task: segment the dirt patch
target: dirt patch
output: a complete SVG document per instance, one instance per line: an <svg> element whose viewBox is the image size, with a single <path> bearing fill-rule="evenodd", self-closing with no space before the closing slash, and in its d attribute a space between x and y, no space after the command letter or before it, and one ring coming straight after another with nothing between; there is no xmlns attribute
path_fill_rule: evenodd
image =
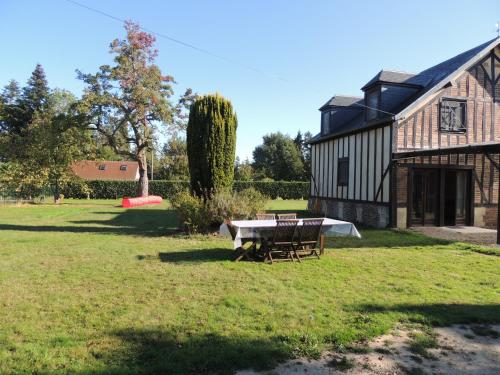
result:
<svg viewBox="0 0 500 375"><path fill-rule="evenodd" d="M289 361L270 371L258 372L247 370L238 372L237 375L254 375L315 374L320 375L343 374L414 374L441 374L445 375L460 374L468 374L495 375L500 374L500 325L453 325L455 326L434 329L398 327L389 334L381 336L368 343L359 343L348 348L345 353L325 352L319 360L300 359Z"/></svg>

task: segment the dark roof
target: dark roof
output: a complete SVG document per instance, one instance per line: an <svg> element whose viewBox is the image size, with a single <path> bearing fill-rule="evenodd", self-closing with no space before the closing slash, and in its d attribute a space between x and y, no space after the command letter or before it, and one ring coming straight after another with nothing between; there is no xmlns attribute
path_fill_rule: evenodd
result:
<svg viewBox="0 0 500 375"><path fill-rule="evenodd" d="M411 73L397 71L389 70L382 70L366 84L362 88L361 90L364 90L377 83L387 83L406 84L410 84L414 85L414 83L410 83L408 82L411 78L415 76L415 74Z"/></svg>
<svg viewBox="0 0 500 375"><path fill-rule="evenodd" d="M363 97L349 96L339 95L335 95L319 109L321 110L327 107L334 107L332 106L341 107L347 107L351 106L356 103L362 104L364 100ZM355 107L362 108L358 106L357 106Z"/></svg>
<svg viewBox="0 0 500 375"><path fill-rule="evenodd" d="M363 87L364 90L377 82L394 83L406 86L414 92L408 91L406 97L402 96L400 101L391 101L391 107L383 109L389 113L384 114L375 121L365 121L364 111L360 111L359 114L343 123L337 123L334 128L334 132L323 136L319 134L310 141L314 143L322 139L331 137L352 131L370 127L377 123L391 121L391 117L390 113L396 114L400 114L416 103L417 101L424 100L424 96L440 88L446 83L445 79L460 69L468 69L468 64L474 62L473 59L480 54L500 44L500 36L493 39L425 70L417 74L406 73L388 70L382 70L365 85ZM361 105L365 104L362 98L344 96L341 98L352 98L352 102L351 107L355 103L354 99L358 100ZM335 102L338 96L335 96L320 109L322 109L331 102Z"/></svg>
<svg viewBox="0 0 500 375"><path fill-rule="evenodd" d="M462 53L454 57L429 68L421 72L408 80L408 83L417 84L423 86L423 87L413 101L414 102L432 89L437 87L440 82L466 64L477 55L479 54L489 47L495 42L498 44L500 37L496 37L480 45Z"/></svg>

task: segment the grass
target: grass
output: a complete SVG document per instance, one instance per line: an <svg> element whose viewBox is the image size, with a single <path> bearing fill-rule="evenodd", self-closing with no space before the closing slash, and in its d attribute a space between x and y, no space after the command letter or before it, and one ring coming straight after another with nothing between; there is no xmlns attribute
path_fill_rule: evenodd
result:
<svg viewBox="0 0 500 375"><path fill-rule="evenodd" d="M426 330L419 332L412 332L410 335L409 350L415 354L427 359L436 359L435 355L429 352L428 349L434 349L439 347L437 339L437 335L434 331L430 330Z"/></svg>
<svg viewBox="0 0 500 375"><path fill-rule="evenodd" d="M166 204L150 208L124 209L117 207L119 201L67 201L62 205L30 205L0 208L0 373L74 373L78 374L167 373L171 374L230 373L243 368L268 369L280 361L303 355L314 357L327 347L345 347L386 332L399 321L426 325L474 322L492 322L500 320L500 258L469 251L460 245L431 239L419 234L381 230L361 230L364 239L338 238L329 240L323 259L294 263L267 264L231 261L231 241L215 236L186 236L176 233L176 217ZM275 211L297 211L305 209L305 201L273 201L268 208Z"/></svg>

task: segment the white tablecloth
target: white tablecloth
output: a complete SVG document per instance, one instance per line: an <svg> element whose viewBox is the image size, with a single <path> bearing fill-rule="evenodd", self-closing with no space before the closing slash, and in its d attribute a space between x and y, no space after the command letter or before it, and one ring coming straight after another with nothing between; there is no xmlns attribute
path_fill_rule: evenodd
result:
<svg viewBox="0 0 500 375"><path fill-rule="evenodd" d="M244 238L250 238L259 239L261 232L266 231L268 234L276 225L276 220L238 220L231 222L237 231L234 241L234 248L236 249L242 246L241 239ZM323 219L322 234L328 237L341 235L342 236L351 236L361 238L361 236L354 225L353 223L327 218L320 218ZM220 235L231 237L227 224L221 224L219 231ZM302 226L302 220L299 219L298 227Z"/></svg>

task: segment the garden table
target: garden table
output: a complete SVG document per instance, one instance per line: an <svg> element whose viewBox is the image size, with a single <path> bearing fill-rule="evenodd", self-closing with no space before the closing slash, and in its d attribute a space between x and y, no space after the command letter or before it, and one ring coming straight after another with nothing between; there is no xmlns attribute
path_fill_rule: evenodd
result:
<svg viewBox="0 0 500 375"><path fill-rule="evenodd" d="M238 220L230 222L235 229L236 233L233 239L233 246L235 250L242 249L242 239L253 239L256 241L269 235L276 225L276 220ZM361 236L353 223L327 218L319 218L323 219L322 232L320 239L320 254L323 254L324 250L324 237L343 236L351 236L361 238ZM219 233L224 236L232 237L226 222L220 226ZM298 227L302 226L302 219L299 219Z"/></svg>

